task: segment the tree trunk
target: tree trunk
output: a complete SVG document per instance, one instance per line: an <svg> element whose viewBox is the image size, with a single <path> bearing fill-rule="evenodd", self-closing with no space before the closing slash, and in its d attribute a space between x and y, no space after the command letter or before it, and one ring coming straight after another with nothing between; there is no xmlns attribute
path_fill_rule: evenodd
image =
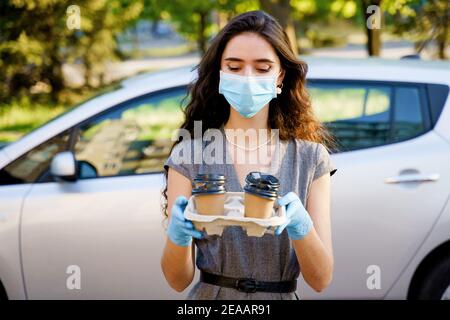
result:
<svg viewBox="0 0 450 320"><path fill-rule="evenodd" d="M88 58L84 57L84 69L85 67L84 74L84 86L87 88L91 88L92 70L92 66Z"/></svg>
<svg viewBox="0 0 450 320"><path fill-rule="evenodd" d="M369 56L379 56L381 52L381 49L380 30L376 29L370 29L366 28L368 42L367 43L367 48Z"/></svg>
<svg viewBox="0 0 450 320"><path fill-rule="evenodd" d="M260 0L261 8L269 14L275 17L280 24L287 35L289 39L292 49L295 55L298 55L299 51L296 35L294 23L291 17L290 13L292 9L289 0Z"/></svg>
<svg viewBox="0 0 450 320"><path fill-rule="evenodd" d="M381 29L372 29L367 27L367 22L369 18L373 13L367 13L367 8L371 5L376 5L380 7L382 0L361 0L361 8L363 12L364 22L364 27L366 32L367 38L367 45L366 43L367 51L369 56L379 56L381 52ZM383 15L381 14L380 18L382 19ZM380 21L381 26L383 21Z"/></svg>
<svg viewBox="0 0 450 320"><path fill-rule="evenodd" d="M206 41L205 32L207 24L207 13L203 12L200 12L200 19L199 24L198 37L197 41L198 47L201 53L201 55L204 55L206 51Z"/></svg>
<svg viewBox="0 0 450 320"><path fill-rule="evenodd" d="M446 53L445 51L446 47L446 43L444 39L443 41L438 41L438 53L439 59L445 60L446 58Z"/></svg>
<svg viewBox="0 0 450 320"><path fill-rule="evenodd" d="M437 37L438 51L438 53L439 59L445 60L447 58L446 55L446 51L448 32L448 28L449 22L448 24L449 10L449 4L450 3L446 2L445 7L443 11L444 11L441 17L442 24L441 26L442 30L441 34Z"/></svg>
<svg viewBox="0 0 450 320"><path fill-rule="evenodd" d="M62 62L59 57L57 53L50 53L50 64L44 68L43 72L42 79L47 79L51 87L51 98L54 102L58 102L60 93L64 87L64 82L62 70Z"/></svg>

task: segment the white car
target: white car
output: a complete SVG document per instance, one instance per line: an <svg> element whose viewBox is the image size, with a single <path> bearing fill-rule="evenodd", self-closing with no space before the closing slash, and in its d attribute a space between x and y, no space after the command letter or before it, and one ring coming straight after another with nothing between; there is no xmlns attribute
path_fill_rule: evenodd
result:
<svg viewBox="0 0 450 320"><path fill-rule="evenodd" d="M0 297L14 299L183 299L188 290L178 294L167 285L160 267L160 258L165 240L164 221L161 211L161 193L164 183L162 167L170 149L172 131L179 126L183 116L180 107L188 83L196 77L189 67L142 75L124 81L116 90L92 99L53 120L0 150ZM339 171L332 178L332 227L335 263L334 279L323 293L316 293L300 280L298 295L304 299L345 298L371 299L450 298L450 101L448 97L450 81L450 63L410 60L393 61L378 59L347 60L343 59L315 59L303 57L309 65L308 84L317 116L327 124L337 137L341 147L331 157Z"/></svg>

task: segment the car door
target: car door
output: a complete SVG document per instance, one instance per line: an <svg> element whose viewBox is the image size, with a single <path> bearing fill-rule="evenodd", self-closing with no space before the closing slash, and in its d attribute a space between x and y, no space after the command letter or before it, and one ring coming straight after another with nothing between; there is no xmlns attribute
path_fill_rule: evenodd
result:
<svg viewBox="0 0 450 320"><path fill-rule="evenodd" d="M29 192L35 179L42 173L45 167L49 165L49 157L57 153L65 150L68 144L68 132L66 131L38 146L29 152L10 162L5 166L0 171L0 280L7 291L7 294L10 299L22 299L26 298L26 294L23 288L23 282L21 270L21 259L19 247L20 225L20 220L22 207L25 197ZM3 155L5 160L7 156Z"/></svg>
<svg viewBox="0 0 450 320"><path fill-rule="evenodd" d="M331 209L335 267L333 282L324 292L317 294L304 284L300 293L306 298L382 298L408 264L432 227L443 207L448 193L448 182L450 178L448 145L432 131L426 96L426 87L419 84L326 80L312 80L309 86L315 110L321 120L325 121L337 140L339 150L335 150L331 156L339 171L331 178L332 198Z"/></svg>
<svg viewBox="0 0 450 320"><path fill-rule="evenodd" d="M178 128L183 118L180 104L187 91L183 86L143 96L114 107L83 122L73 129L70 147L81 166L79 179L75 182L56 182L47 174L42 175L39 181L33 185L24 202L21 235L23 265L26 289L30 299L60 298L65 299L77 298L100 299L183 298L183 295L176 295L165 282L160 267L160 258L164 241L164 219L161 209L161 191L163 187L163 163L170 151L172 130Z"/></svg>

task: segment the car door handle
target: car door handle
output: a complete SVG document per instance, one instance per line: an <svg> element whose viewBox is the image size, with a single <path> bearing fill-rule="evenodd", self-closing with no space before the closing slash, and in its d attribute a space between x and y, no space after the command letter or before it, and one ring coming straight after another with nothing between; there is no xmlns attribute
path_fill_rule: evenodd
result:
<svg viewBox="0 0 450 320"><path fill-rule="evenodd" d="M391 183L389 184L395 183L416 182L424 182L437 181L439 178L439 174L433 173L435 174L411 174L403 175L392 177L385 178L385 183Z"/></svg>

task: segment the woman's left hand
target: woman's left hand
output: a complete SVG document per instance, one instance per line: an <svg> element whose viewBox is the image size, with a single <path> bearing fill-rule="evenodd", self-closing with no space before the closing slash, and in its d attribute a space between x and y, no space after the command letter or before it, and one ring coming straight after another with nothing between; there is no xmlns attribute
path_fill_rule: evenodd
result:
<svg viewBox="0 0 450 320"><path fill-rule="evenodd" d="M313 226L313 223L308 212L307 212L297 194L293 192L290 192L278 200L278 205L286 205L286 210L287 222L277 227L275 231L275 235L280 235L286 227L289 237L293 240L299 240L306 236L311 230Z"/></svg>

